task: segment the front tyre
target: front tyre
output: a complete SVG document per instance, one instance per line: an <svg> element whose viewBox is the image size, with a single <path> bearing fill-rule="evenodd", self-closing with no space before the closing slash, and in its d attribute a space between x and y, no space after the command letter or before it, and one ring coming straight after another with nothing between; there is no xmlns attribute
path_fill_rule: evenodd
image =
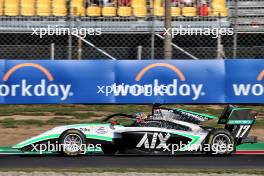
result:
<svg viewBox="0 0 264 176"><path fill-rule="evenodd" d="M85 145L86 143L84 135L79 131L77 130L69 130L65 132L64 132L59 139L60 148L60 152L65 155L68 156L76 156L82 154L85 150Z"/></svg>
<svg viewBox="0 0 264 176"><path fill-rule="evenodd" d="M206 151L207 154L216 155L231 155L235 150L235 142L234 138L229 131L228 131L224 129L216 129L212 131L209 133L206 144L209 146L209 151Z"/></svg>

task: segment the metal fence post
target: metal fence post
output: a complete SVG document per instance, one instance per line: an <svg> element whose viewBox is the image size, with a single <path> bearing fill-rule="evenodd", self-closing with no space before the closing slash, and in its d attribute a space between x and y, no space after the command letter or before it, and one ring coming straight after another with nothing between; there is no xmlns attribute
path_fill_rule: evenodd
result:
<svg viewBox="0 0 264 176"><path fill-rule="evenodd" d="M82 41L79 37L78 42L78 60L82 60Z"/></svg>
<svg viewBox="0 0 264 176"><path fill-rule="evenodd" d="M172 36L170 34L166 33L165 35L164 46L164 59L172 59L172 45L171 47L172 40ZM171 0L165 0L165 28L166 30L171 29L172 24L171 23Z"/></svg>
<svg viewBox="0 0 264 176"><path fill-rule="evenodd" d="M52 60L56 59L55 58L55 44L53 43L51 43L51 47L50 54L51 55L50 58Z"/></svg>
<svg viewBox="0 0 264 176"><path fill-rule="evenodd" d="M138 60L141 60L142 58L142 46L138 46Z"/></svg>
<svg viewBox="0 0 264 176"><path fill-rule="evenodd" d="M72 31L72 22L71 7L71 1L69 0L67 0L67 19L69 24L69 28L68 41L68 60L71 60L72 58L72 33L71 35Z"/></svg>
<svg viewBox="0 0 264 176"><path fill-rule="evenodd" d="M219 20L218 25L218 29L217 34L218 32L217 43L217 59L223 59L225 57L224 54L225 56L224 51L224 47L222 43L222 37L220 32L218 31L221 30L222 27L220 22L221 18L220 19L220 15L219 13L218 20Z"/></svg>
<svg viewBox="0 0 264 176"><path fill-rule="evenodd" d="M237 36L238 38L237 33L237 26L238 10L238 0L234 0L235 4L234 2L235 8L235 13L233 17L234 17L234 25L233 23L234 31L233 46L233 59L236 59L237 57Z"/></svg>
<svg viewBox="0 0 264 176"><path fill-rule="evenodd" d="M151 17L152 21L151 36L151 60L154 60L155 58L155 19L156 21L154 14L154 4L156 3L153 3L151 9Z"/></svg>

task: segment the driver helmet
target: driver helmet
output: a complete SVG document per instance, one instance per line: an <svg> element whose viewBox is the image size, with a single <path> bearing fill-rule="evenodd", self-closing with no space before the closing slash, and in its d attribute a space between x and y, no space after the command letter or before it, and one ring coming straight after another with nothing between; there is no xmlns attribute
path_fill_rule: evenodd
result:
<svg viewBox="0 0 264 176"><path fill-rule="evenodd" d="M141 112L136 112L138 113L134 113L132 114L132 118L136 123L140 123L143 122L147 119L147 115L145 113Z"/></svg>

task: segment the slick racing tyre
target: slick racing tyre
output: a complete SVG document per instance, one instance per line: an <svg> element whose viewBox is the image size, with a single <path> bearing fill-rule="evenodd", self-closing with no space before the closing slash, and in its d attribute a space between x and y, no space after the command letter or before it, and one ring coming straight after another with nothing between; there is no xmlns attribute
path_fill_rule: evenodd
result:
<svg viewBox="0 0 264 176"><path fill-rule="evenodd" d="M228 131L224 129L215 129L211 131L207 138L206 144L208 145L204 148L205 152L206 154L215 155L231 155L235 150L235 142L234 138L229 131ZM207 150L205 150L206 149L207 147Z"/></svg>
<svg viewBox="0 0 264 176"><path fill-rule="evenodd" d="M65 132L60 136L59 141L60 152L64 155L69 156L75 156L86 153L85 152L85 145L86 143L84 135L79 131L77 130L69 130Z"/></svg>

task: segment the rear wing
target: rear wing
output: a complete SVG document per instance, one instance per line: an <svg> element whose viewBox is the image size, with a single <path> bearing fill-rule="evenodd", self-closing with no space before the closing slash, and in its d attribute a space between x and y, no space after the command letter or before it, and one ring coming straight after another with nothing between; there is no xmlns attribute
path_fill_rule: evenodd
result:
<svg viewBox="0 0 264 176"><path fill-rule="evenodd" d="M237 143L238 144L239 144L244 140L246 139L253 125L255 124L256 120L257 112L249 108L237 108L229 105L229 106L226 107L223 112L219 119L218 124L225 124L225 129L226 129L231 132L231 133L234 137Z"/></svg>
<svg viewBox="0 0 264 176"><path fill-rule="evenodd" d="M252 110L253 109L247 108L238 108L231 106L227 106L224 110L222 114L219 119L218 124L235 125L252 125L255 123L256 119L257 112Z"/></svg>

